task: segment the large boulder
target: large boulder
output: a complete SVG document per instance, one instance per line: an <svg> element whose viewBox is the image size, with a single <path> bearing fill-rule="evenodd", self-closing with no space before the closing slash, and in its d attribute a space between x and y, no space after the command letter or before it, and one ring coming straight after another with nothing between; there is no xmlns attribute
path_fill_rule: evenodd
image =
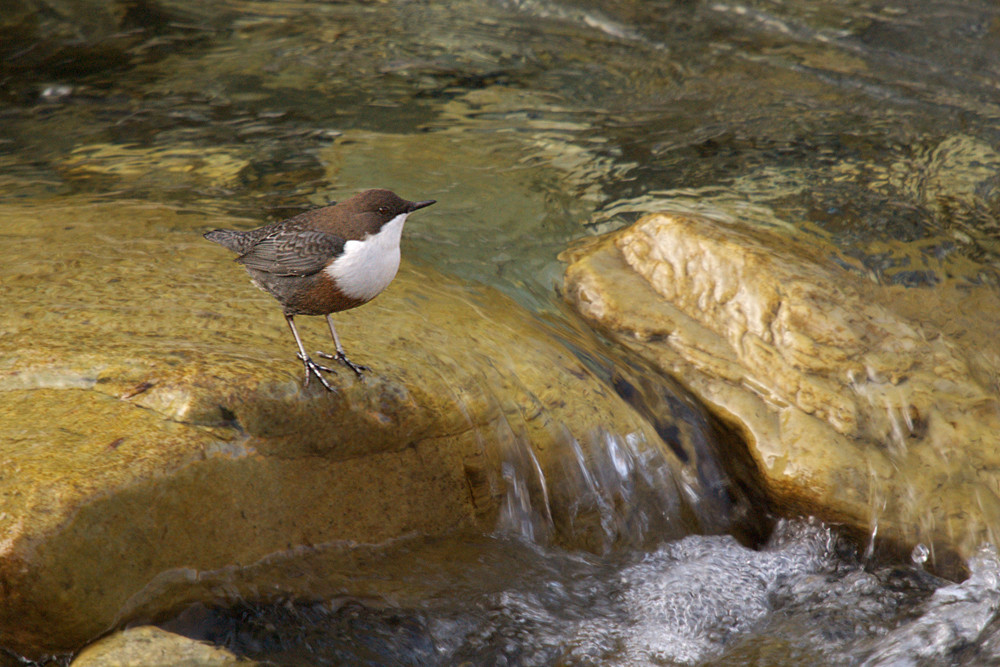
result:
<svg viewBox="0 0 1000 667"><path fill-rule="evenodd" d="M1000 365L1000 343L995 334L1000 302L994 290L952 280L932 289L882 288L832 261L833 248L796 242L784 234L696 216L664 213L646 216L632 226L570 251L564 295L579 311L622 343L679 379L721 417L742 432L770 496L788 511L815 514L895 547L929 546L933 563L946 572L958 573L963 559L1000 527L1000 408L996 380Z"/></svg>
<svg viewBox="0 0 1000 667"><path fill-rule="evenodd" d="M554 539L575 547L594 547L594 534L631 522L651 534L685 533L678 516L702 516L724 529L717 506L691 512L686 496L667 488L683 424L669 447L645 418L594 372L594 357L570 352L584 349L566 322L559 331L492 289L467 286L426 267L405 264L389 290L368 306L334 316L350 357L374 369L362 381L345 371L333 378L333 394L314 382L305 388L293 341L274 300L254 288L230 254L201 238L201 232L215 226L252 226L246 221L213 219L143 202L103 204L68 198L45 205L0 207L5 237L0 250L0 285L4 316L0 328L0 645L31 655L72 650L137 614L154 619L174 605L223 596L324 595L346 590L356 572L376 573L365 593L379 595L380 557L406 558L400 540L492 531L502 515L530 532L533 512ZM588 473L591 455L615 453L614 474L655 476L664 507L642 523L629 516L638 503L627 478L613 488ZM298 318L308 349L332 347L322 318ZM697 474L684 483L699 495Z"/></svg>

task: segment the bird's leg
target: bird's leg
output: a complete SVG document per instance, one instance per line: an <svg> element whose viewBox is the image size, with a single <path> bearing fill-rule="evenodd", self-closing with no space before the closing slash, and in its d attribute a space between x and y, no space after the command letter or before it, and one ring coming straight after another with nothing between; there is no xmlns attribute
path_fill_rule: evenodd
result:
<svg viewBox="0 0 1000 667"><path fill-rule="evenodd" d="M299 350L297 357L304 363L306 371L304 385L308 386L311 375L315 375L324 387L329 391L335 391L320 372L323 371L335 373L334 369L319 365L312 360L306 353L293 320L293 316L286 314L285 317L292 332Z"/></svg>
<svg viewBox="0 0 1000 667"><path fill-rule="evenodd" d="M365 365L356 364L348 359L337 335L331 315L327 314L326 317L336 349L336 354L332 355L322 352L317 352L318 355L329 359L333 359L341 362L355 372L358 377L362 376L363 371L370 371L371 369Z"/></svg>

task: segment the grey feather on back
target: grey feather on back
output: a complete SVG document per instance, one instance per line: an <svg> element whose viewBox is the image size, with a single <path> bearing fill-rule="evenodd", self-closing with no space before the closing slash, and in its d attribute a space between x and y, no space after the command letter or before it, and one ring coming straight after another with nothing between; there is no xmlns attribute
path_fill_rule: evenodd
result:
<svg viewBox="0 0 1000 667"><path fill-rule="evenodd" d="M236 260L247 267L276 275L287 276L304 276L313 274L323 269L328 262L343 252L345 240L341 237L317 231L297 230L279 230L267 235Z"/></svg>

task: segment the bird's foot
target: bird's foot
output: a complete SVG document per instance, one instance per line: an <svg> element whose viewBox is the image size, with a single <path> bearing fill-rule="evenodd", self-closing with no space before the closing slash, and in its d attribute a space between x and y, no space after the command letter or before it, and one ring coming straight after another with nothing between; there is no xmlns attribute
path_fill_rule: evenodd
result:
<svg viewBox="0 0 1000 667"><path fill-rule="evenodd" d="M324 358L339 361L349 368L360 378L361 378L364 371L371 371L371 368L363 365L357 364L349 360L343 352L339 351L335 354L331 355L331 354L320 351L316 354Z"/></svg>
<svg viewBox="0 0 1000 667"><path fill-rule="evenodd" d="M307 355L297 354L296 356L302 361L306 370L304 385L308 386L312 375L315 376L319 381L327 390L332 392L336 391L334 388L320 372L325 372L336 373L335 369L320 365L315 362Z"/></svg>

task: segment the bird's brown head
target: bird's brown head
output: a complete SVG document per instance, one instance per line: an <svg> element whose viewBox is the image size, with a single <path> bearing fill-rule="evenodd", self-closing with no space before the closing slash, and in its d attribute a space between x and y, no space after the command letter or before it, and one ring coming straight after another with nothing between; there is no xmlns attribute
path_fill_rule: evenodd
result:
<svg viewBox="0 0 1000 667"><path fill-rule="evenodd" d="M435 200L430 200L414 202L403 199L391 191L384 189L371 189L359 193L339 203L336 208L342 210L348 214L370 234L377 233L382 226L401 215L407 214L435 203Z"/></svg>

